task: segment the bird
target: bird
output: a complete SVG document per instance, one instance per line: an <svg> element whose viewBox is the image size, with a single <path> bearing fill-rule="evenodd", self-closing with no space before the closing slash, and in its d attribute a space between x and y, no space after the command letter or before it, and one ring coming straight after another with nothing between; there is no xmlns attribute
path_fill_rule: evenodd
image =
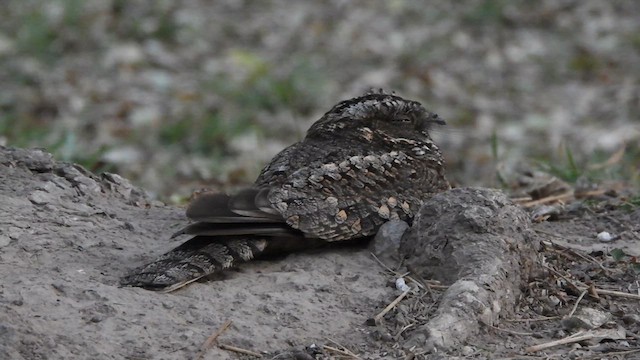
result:
<svg viewBox="0 0 640 360"><path fill-rule="evenodd" d="M152 290L173 291L201 278L264 255L290 252L325 244L373 237L384 222L397 219L410 223L423 202L435 194L451 188L446 176L443 155L429 134L434 127L447 124L440 116L427 110L420 102L403 98L393 92L376 89L338 103L310 126L304 138L281 151L263 168L253 185L232 194L203 191L195 195L186 209L186 216L193 222L174 234L172 238L190 234L192 238L148 264L136 268L121 279L121 285L141 287Z"/></svg>

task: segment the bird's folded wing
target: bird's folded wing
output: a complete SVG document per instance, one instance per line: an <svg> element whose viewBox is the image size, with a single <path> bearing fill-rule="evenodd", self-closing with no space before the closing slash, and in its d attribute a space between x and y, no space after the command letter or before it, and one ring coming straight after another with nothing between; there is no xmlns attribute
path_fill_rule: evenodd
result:
<svg viewBox="0 0 640 360"><path fill-rule="evenodd" d="M271 206L267 198L269 188L247 188L233 195L218 193L205 192L197 195L191 202L186 211L187 217L197 222L189 225L172 235L172 238L183 234L212 236L223 235L246 235L279 236L300 236L301 232L293 229L287 225L278 211Z"/></svg>
<svg viewBox="0 0 640 360"><path fill-rule="evenodd" d="M220 223L198 222L189 225L177 232L172 237L183 235L205 235L209 236L234 235L250 235L273 236L301 236L300 232L293 229L283 222L279 223Z"/></svg>

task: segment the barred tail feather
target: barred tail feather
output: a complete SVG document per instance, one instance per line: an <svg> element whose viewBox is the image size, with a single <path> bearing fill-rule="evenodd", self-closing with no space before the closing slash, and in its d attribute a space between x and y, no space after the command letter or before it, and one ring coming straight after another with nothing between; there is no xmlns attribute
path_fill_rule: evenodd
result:
<svg viewBox="0 0 640 360"><path fill-rule="evenodd" d="M267 245L267 239L256 237L250 238L229 236L224 238L208 236L196 236L174 249L161 256L153 262L135 269L121 280L121 286L136 286L154 290L162 290L168 292L175 290L212 273L229 268L241 262L249 261L264 251Z"/></svg>

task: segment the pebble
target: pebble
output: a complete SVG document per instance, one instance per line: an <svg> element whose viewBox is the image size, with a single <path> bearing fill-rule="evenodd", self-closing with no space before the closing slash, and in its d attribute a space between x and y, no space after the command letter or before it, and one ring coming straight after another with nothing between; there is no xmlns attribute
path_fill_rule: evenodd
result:
<svg viewBox="0 0 640 360"><path fill-rule="evenodd" d="M597 239L602 242L608 242L613 240L614 238L609 232L603 231L597 235Z"/></svg>
<svg viewBox="0 0 640 360"><path fill-rule="evenodd" d="M399 261L399 257L398 252L403 234L406 232L409 226L406 222L399 220L391 220L381 226L376 235L369 245L369 249L383 262L388 265L394 264Z"/></svg>
<svg viewBox="0 0 640 360"><path fill-rule="evenodd" d="M410 290L410 288L406 283L404 279L405 278L399 277L401 278L396 279L395 284L396 288L399 290L404 292Z"/></svg>
<svg viewBox="0 0 640 360"><path fill-rule="evenodd" d="M570 317L562 320L562 324L566 330L583 329L595 329L600 327L611 320L611 314L594 308L585 307L581 307Z"/></svg>
<svg viewBox="0 0 640 360"><path fill-rule="evenodd" d="M474 354L475 353L475 349L473 347L469 346L463 346L462 351L462 355L465 356L470 356Z"/></svg>
<svg viewBox="0 0 640 360"><path fill-rule="evenodd" d="M37 190L28 196L28 200L32 202L33 204L38 205L43 205L49 203L51 200L51 195L44 191L38 190Z"/></svg>
<svg viewBox="0 0 640 360"><path fill-rule="evenodd" d="M11 238L9 236L3 235L0 234L0 247L3 247L9 245Z"/></svg>

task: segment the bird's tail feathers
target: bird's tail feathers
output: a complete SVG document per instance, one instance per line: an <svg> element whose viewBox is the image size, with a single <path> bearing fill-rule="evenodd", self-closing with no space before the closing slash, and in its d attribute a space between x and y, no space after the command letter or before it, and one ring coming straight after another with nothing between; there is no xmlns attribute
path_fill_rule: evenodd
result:
<svg viewBox="0 0 640 360"><path fill-rule="evenodd" d="M267 238L254 237L227 237L222 239L205 236L197 236L161 256L153 262L135 269L121 280L121 286L136 286L154 290L161 290L167 292L173 291L203 277L231 267L241 262L249 261L264 251L267 246Z"/></svg>

